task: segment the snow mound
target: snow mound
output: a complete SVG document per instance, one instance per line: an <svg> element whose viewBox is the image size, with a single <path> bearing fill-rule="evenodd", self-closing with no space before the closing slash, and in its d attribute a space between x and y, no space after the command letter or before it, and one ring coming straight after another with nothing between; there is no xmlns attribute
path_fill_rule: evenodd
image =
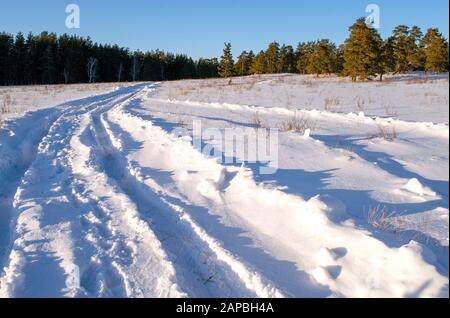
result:
<svg viewBox="0 0 450 318"><path fill-rule="evenodd" d="M436 193L427 187L421 184L419 180L415 178L411 178L408 182L404 187L404 189L409 191L415 194L422 196L436 197L437 195Z"/></svg>

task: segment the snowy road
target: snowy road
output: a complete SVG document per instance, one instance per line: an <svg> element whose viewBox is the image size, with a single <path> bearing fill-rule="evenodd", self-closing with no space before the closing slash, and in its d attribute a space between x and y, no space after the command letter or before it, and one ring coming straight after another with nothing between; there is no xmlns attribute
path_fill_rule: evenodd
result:
<svg viewBox="0 0 450 318"><path fill-rule="evenodd" d="M9 153L2 170L0 230L0 297L378 297L448 297L448 274L428 247L414 241L397 246L387 243L350 219L341 219L337 207L317 195L306 201L302 196L258 181L250 168L223 164L198 152L187 138L177 138L170 133L168 122L140 111L158 88L151 83L119 88L111 93L78 100L59 107L30 113L22 119L24 128L10 138ZM311 147L329 155L334 155L324 142L304 140L302 147ZM424 193L420 200L439 195L448 203L448 193ZM170 107L180 107L180 103L155 100L170 112ZM367 169L359 156L353 165ZM386 174L379 178L397 181ZM232 111L249 112L243 107ZM321 118L326 121L330 115L324 114Z"/></svg>

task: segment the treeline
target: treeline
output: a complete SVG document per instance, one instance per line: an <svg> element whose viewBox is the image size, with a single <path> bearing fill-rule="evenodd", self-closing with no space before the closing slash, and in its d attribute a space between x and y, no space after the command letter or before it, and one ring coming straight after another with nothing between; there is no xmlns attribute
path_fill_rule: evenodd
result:
<svg viewBox="0 0 450 318"><path fill-rule="evenodd" d="M449 70L449 47L448 42L437 29L431 28L424 35L418 26L410 28L401 24L393 30L392 36L383 41L376 29L370 27L363 18L357 20L355 24L350 27L350 35L344 44L338 46L326 39L310 42L299 43L295 49L290 45L280 45L276 42L271 43L267 49L256 54L252 51L243 51L234 63L230 43L225 43L224 51L219 64L219 75L222 77L241 76L257 74L288 73L311 74L319 75L324 74L337 74L350 77L354 80L360 79L365 80L378 76L381 80L383 75L389 72L429 71L434 72L443 72Z"/></svg>
<svg viewBox="0 0 450 318"><path fill-rule="evenodd" d="M20 32L16 36L6 33L0 33L0 85L18 85L74 83L137 81L156 81L201 78L243 76L257 74L290 73L309 74L337 74L350 77L354 80L365 80L391 72L425 71L438 72L449 71L449 43L437 29L431 28L424 34L416 25L411 28L401 25L393 30L392 36L383 40L377 30L367 25L366 21L362 18L349 28L350 35L344 44L338 46L326 39L310 42L299 43L295 49L290 45L280 45L274 41L267 49L256 54L252 51L241 53L235 63L231 51L231 43L226 43L220 62L216 58L194 60L186 55L169 53L162 51L134 52L116 45L104 45L92 42L90 38L65 35L59 37L53 33L44 32L39 35L28 34L26 38Z"/></svg>
<svg viewBox="0 0 450 318"><path fill-rule="evenodd" d="M148 52L132 52L128 49L113 45L104 45L93 43L91 39L75 36L63 35L59 37L53 33L44 32L38 35L29 34L26 38L21 32L15 36L5 33L0 33L0 85L17 85L104 82L139 81L154 81L218 77L218 59L200 59L196 61L186 55L169 53L157 50Z"/></svg>

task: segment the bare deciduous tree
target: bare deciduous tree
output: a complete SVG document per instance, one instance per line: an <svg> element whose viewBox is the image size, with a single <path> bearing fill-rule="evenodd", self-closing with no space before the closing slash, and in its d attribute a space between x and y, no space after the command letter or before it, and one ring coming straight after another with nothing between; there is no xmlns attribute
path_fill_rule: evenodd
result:
<svg viewBox="0 0 450 318"><path fill-rule="evenodd" d="M135 55L133 58L132 74L132 78L134 82L135 81L138 79L140 71L140 67L139 62L136 57Z"/></svg>
<svg viewBox="0 0 450 318"><path fill-rule="evenodd" d="M91 83L95 82L97 71L98 60L96 58L92 57L91 56L88 60L87 65L87 71L89 82L90 83Z"/></svg>
<svg viewBox="0 0 450 318"><path fill-rule="evenodd" d="M119 64L118 73L118 82L121 82L122 75L123 69L123 63L121 63Z"/></svg>

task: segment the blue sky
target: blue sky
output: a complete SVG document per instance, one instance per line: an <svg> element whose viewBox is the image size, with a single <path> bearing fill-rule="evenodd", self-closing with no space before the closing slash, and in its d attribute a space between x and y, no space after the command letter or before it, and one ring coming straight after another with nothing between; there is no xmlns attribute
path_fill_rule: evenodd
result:
<svg viewBox="0 0 450 318"><path fill-rule="evenodd" d="M205 57L220 56L224 41L232 42L234 54L250 49L257 51L264 48L272 41L291 44L321 38L328 38L337 43L342 43L348 35L348 27L359 17L366 16L365 7L372 2L380 6L381 12L381 27L380 32L385 38L397 24L417 25L425 30L429 27L438 27L448 39L449 11L449 0L337 0L182 0L41 0L37 1L23 0L2 0L0 7L0 31L15 33L19 31L37 33L46 30L60 34L65 33L89 36L96 42L117 44L134 49L148 50L157 48L178 53L185 53L196 58ZM70 3L79 4L81 11L81 28L76 30L66 29L65 24L66 15L65 8Z"/></svg>

